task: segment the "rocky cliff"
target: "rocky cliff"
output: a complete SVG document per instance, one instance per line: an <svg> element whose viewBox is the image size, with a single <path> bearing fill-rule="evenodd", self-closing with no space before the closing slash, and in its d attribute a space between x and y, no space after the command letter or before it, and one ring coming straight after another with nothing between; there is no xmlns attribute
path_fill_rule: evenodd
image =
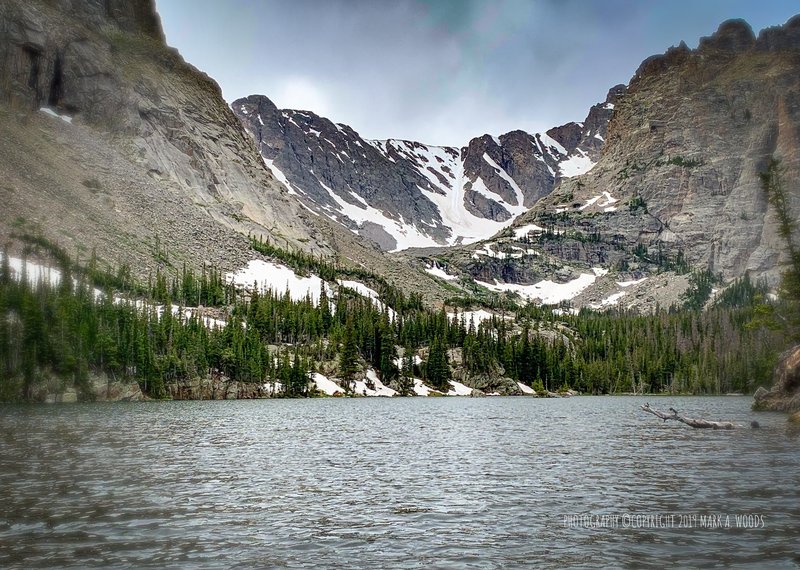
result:
<svg viewBox="0 0 800 570"><path fill-rule="evenodd" d="M800 132L800 16L782 26L762 31L757 38L745 21L726 21L714 35L702 39L695 51L682 44L643 62L616 106L601 159L589 174L571 179L517 222L551 224L565 228L579 228L612 251L640 251L642 257L682 257L694 269L707 270L728 280L746 273L773 276L783 247L775 232L774 217L758 179L772 156L782 160L783 178L794 201L789 206L800 215L800 194L797 183L800 166L798 139Z"/></svg>
<svg viewBox="0 0 800 570"><path fill-rule="evenodd" d="M754 395L753 408L757 410L783 411L796 413L800 411L800 346L794 346L781 355L774 372L774 383L771 389L760 388Z"/></svg>
<svg viewBox="0 0 800 570"><path fill-rule="evenodd" d="M611 90L607 101L592 108L585 122L568 124L537 135L514 131L498 137L486 135L472 139L464 148L433 146L414 141L392 140L375 141L365 140L349 126L332 122L309 111L279 110L267 97L256 95L234 101L232 108L256 143L265 162L276 177L287 185L309 209L333 219L359 235L369 238L387 250L474 242L493 235L551 191L559 180L587 171L598 160L615 100L625 89L619 86Z"/></svg>
<svg viewBox="0 0 800 570"><path fill-rule="evenodd" d="M0 8L5 40L0 45L0 98L4 128L3 193L11 194L13 208L8 213L36 222L45 229L71 221L73 225L62 229L75 246L98 246L105 252L119 236L108 233L118 232L135 241L171 243L189 258L208 248L214 261L222 261L230 252L219 252L222 235L259 230L294 242L318 238L300 205L286 198L287 191L270 177L212 80L184 62L177 53L166 46L152 1L91 3L63 1L57 2L4 2ZM193 232L200 248L188 243L185 232ZM240 248L242 241L232 237L227 244ZM326 246L321 236L313 244L324 251Z"/></svg>

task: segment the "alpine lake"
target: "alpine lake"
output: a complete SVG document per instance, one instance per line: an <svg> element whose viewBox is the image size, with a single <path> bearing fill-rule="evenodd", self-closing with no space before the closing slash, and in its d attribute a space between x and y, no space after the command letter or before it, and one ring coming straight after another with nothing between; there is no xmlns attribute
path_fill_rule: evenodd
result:
<svg viewBox="0 0 800 570"><path fill-rule="evenodd" d="M749 397L636 397L510 398L331 398L304 400L178 401L57 405L3 405L0 414L0 568L150 567L155 568L404 568L631 567L798 568L800 561L800 431L789 427L783 414L751 412ZM687 416L738 422L742 427L732 430L693 429L677 422L665 422L639 409L647 401L659 409L674 407Z"/></svg>

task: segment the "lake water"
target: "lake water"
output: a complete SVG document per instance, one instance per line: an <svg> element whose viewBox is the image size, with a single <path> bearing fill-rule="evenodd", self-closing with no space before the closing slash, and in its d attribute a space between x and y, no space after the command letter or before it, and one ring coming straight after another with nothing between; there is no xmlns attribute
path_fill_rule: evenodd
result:
<svg viewBox="0 0 800 570"><path fill-rule="evenodd" d="M656 408L676 407L687 415L748 423L757 418L763 429L698 430L672 422L664 423L639 409L646 397L586 397L546 400L519 398L427 398L164 402L0 407L0 567L112 567L202 568L509 568L525 566L641 567L645 566L798 567L800 560L800 442L783 415L750 412L751 398L648 398Z"/></svg>

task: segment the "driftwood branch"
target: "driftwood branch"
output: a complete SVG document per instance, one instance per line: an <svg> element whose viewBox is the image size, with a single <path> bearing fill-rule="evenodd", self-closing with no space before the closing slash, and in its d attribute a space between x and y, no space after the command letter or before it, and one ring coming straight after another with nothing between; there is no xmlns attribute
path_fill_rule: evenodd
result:
<svg viewBox="0 0 800 570"><path fill-rule="evenodd" d="M731 422L722 422L710 421L701 419L689 418L682 416L673 408L669 408L670 413L668 414L654 408L650 407L649 402L641 406L641 409L658 417L664 421L671 420L675 420L695 428L728 429L734 429L738 425Z"/></svg>

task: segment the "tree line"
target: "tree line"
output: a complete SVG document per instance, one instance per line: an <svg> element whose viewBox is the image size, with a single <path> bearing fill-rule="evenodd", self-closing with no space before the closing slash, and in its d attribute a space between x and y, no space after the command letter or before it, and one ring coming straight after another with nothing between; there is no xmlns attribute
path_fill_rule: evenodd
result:
<svg viewBox="0 0 800 570"><path fill-rule="evenodd" d="M246 292L223 283L219 272L207 271L198 276L185 269L169 280L159 274L146 285L133 288L140 296L123 299L110 284L100 296L85 278L72 278L75 262L61 262L62 278L58 287L41 282L33 286L25 277L12 278L6 254L0 267L0 366L3 400L30 397L38 377L47 372L81 387L86 384L89 371L103 372L114 378L135 381L152 397L165 397L169 383L188 378L219 374L242 382L280 383L286 396L313 395L308 375L322 362L335 363L345 391L350 391L365 365L374 368L381 380L410 393L414 376L424 379L430 386L446 391L450 386L452 349L459 349L466 374L505 375L542 391L568 387L589 393L650 392L710 393L747 392L768 381L775 355L786 342L783 331L775 327L754 325L766 308L775 313L774 306L766 302L764 291L746 279L736 283L707 311L679 308L650 315L582 310L579 315L560 315L545 307L531 306L517 310L513 320L501 314L476 324L462 311L430 310L395 287L382 289L383 307L341 286L331 296L323 286L316 304L309 296L296 302L286 291ZM197 303L218 307L225 326L210 329L197 312L187 314L183 307ZM412 357L421 350L425 357L420 364ZM397 348L402 346L405 357L400 360Z"/></svg>

